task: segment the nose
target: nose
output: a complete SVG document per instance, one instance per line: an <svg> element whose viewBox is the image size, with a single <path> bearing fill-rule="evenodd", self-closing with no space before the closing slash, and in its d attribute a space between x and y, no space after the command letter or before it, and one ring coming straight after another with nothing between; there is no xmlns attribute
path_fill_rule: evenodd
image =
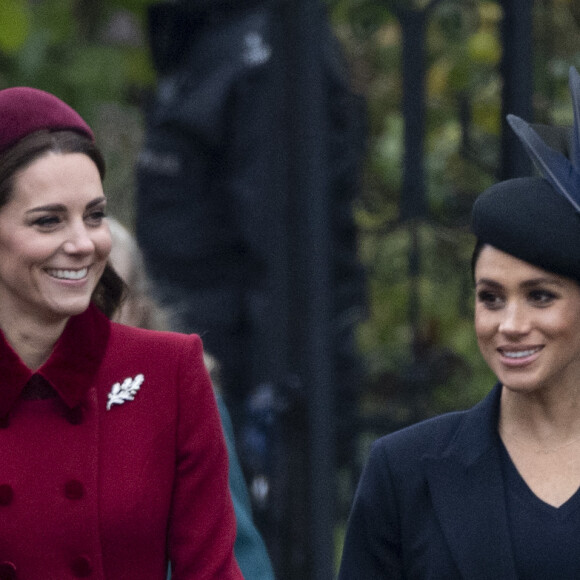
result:
<svg viewBox="0 0 580 580"><path fill-rule="evenodd" d="M71 224L71 226L68 230L66 239L63 245L64 251L70 254L81 254L83 255L92 253L95 249L95 245L90 232L84 222L79 224Z"/></svg>
<svg viewBox="0 0 580 580"><path fill-rule="evenodd" d="M499 331L507 335L519 335L526 334L530 327L529 312L525 306L516 301L508 303L502 311L502 317L499 326Z"/></svg>

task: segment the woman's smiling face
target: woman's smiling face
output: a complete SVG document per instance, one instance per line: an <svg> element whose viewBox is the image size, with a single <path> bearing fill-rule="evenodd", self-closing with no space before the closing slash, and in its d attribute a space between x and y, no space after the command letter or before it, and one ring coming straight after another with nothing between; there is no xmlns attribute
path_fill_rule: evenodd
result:
<svg viewBox="0 0 580 580"><path fill-rule="evenodd" d="M530 392L540 389L575 387L580 379L580 285L573 280L551 273L527 263L488 245L483 247L475 265L476 300L475 307L475 326L479 347L486 362L504 386L515 391Z"/></svg>
<svg viewBox="0 0 580 580"><path fill-rule="evenodd" d="M16 320L20 317L54 321L80 313L87 308L94 290L104 270L111 247L110 233L104 217L106 203L98 169L89 157L80 153L61 154L49 153L34 161L15 175L13 191L9 200L0 210L0 326L8 320Z"/></svg>

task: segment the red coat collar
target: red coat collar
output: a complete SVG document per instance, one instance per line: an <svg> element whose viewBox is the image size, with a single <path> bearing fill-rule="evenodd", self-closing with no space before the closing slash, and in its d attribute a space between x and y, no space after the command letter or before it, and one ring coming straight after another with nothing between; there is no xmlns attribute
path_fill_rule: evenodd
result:
<svg viewBox="0 0 580 580"><path fill-rule="evenodd" d="M25 386L34 374L38 374L48 381L69 408L76 407L84 398L86 393L92 384L92 379L102 360L110 332L110 322L92 303L85 312L70 318L51 355L41 368L34 372L27 367L8 343L0 330L0 417L6 417Z"/></svg>

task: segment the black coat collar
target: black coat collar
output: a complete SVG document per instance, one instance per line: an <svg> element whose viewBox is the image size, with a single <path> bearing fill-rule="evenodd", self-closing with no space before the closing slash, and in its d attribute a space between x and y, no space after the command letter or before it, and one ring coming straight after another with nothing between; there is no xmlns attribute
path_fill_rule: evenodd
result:
<svg viewBox="0 0 580 580"><path fill-rule="evenodd" d="M496 385L493 391L480 403L465 414L454 437L440 455L424 457L426 472L434 507L456 563L463 576L472 580L495 578L516 580L516 571L511 548L499 451L499 438L497 431L501 385Z"/></svg>

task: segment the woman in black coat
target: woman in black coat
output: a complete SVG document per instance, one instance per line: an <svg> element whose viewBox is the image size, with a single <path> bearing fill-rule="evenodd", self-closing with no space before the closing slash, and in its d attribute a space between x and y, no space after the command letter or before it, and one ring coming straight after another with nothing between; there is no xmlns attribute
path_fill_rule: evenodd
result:
<svg viewBox="0 0 580 580"><path fill-rule="evenodd" d="M339 580L420 579L580 579L580 557L577 546L580 529L580 120L580 78L573 68L569 78L575 107L574 141L571 160L548 147L525 121L510 116L510 123L545 176L515 179L493 185L478 198L473 209L472 228L477 240L473 261L475 288L475 329L481 353L497 377L498 383L483 401L470 410L436 417L376 441L358 487L348 527Z"/></svg>

